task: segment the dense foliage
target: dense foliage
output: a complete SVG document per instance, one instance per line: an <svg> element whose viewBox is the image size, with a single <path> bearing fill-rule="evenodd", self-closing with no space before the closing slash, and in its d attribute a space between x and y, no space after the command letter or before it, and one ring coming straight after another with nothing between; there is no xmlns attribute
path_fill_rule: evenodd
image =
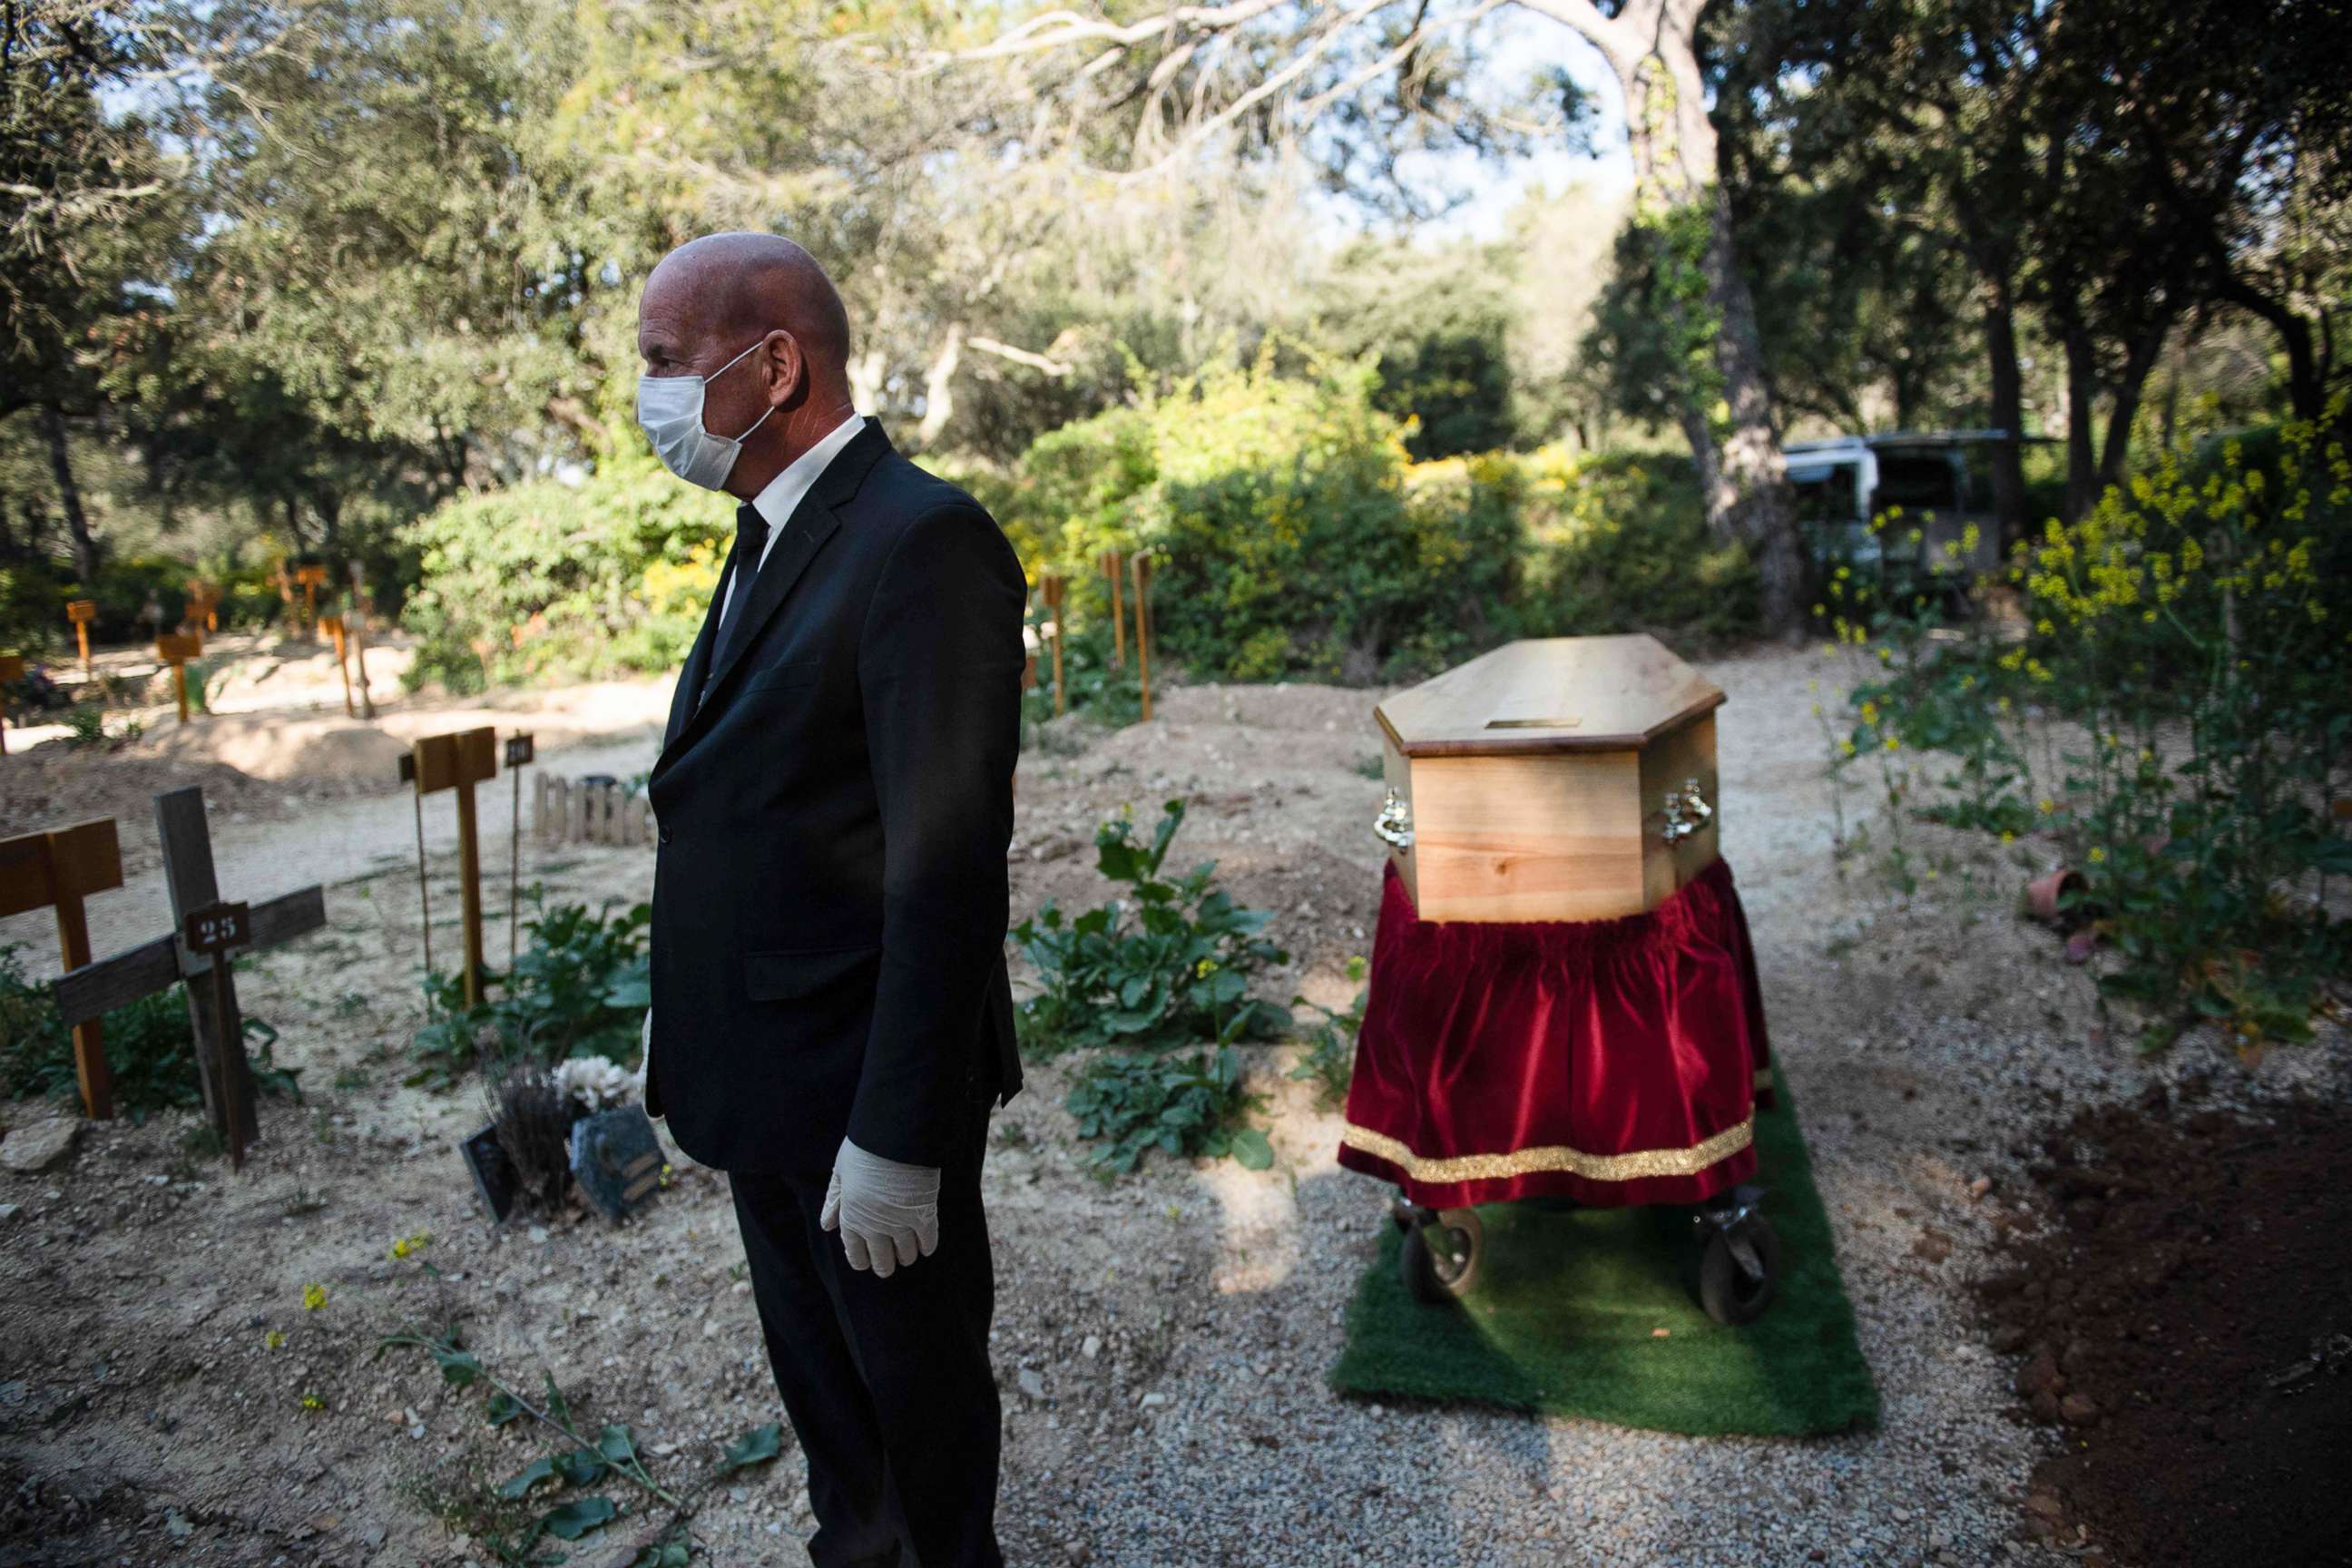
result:
<svg viewBox="0 0 2352 1568"><path fill-rule="evenodd" d="M1981 625L1956 637L1835 583L1829 617L1841 642L1878 669L1853 690L1854 724L1835 741L1841 767L1871 766L1888 808L1890 869L1907 882L1914 875L1899 825L1913 810L2000 835L2004 843L2045 835L2084 879L2071 914L2113 946L2101 987L2143 1009L2148 1045L2164 1045L2194 1018L2220 1020L2245 1044L2305 1037L2331 980L2352 971L2352 928L2330 900L2331 879L2352 874L2352 835L2343 805L2344 770L2352 755L2352 460L2341 438L2295 421L2257 441L2217 437L2197 451L2168 451L2072 526L2052 519L2011 570L2026 620L2022 637L2003 638ZM1958 764L1939 779L1906 759L1923 748Z"/></svg>

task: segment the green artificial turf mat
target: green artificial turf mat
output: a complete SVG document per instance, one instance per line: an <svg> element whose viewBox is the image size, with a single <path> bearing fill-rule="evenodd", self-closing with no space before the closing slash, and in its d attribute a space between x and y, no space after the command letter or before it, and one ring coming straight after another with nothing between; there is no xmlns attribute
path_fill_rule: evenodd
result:
<svg viewBox="0 0 2352 1568"><path fill-rule="evenodd" d="M1330 1380L1341 1392L1471 1401L1688 1435L1798 1435L1837 1431L1874 1423L1878 1405L1790 1094L1776 1074L1777 1108L1757 1113L1757 1142L1765 1210L1781 1241L1781 1275L1776 1298L1761 1319L1743 1328L1723 1328L1706 1316L1695 1295L1699 1246L1685 1209L1580 1209L1538 1200L1481 1206L1485 1243L1470 1293L1458 1303L1425 1307L1409 1298L1396 1264L1401 1234L1383 1225L1379 1258L1360 1279L1347 1317L1346 1343Z"/></svg>

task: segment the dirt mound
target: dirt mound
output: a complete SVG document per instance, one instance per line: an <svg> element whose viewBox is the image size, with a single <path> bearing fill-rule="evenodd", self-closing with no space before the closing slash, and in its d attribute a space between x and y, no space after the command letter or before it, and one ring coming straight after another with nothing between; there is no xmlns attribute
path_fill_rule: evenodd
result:
<svg viewBox="0 0 2352 1568"><path fill-rule="evenodd" d="M2300 1101L2266 1121L2237 1121L2210 1110L2176 1115L2157 1092L2141 1107L2087 1111L2045 1140L2032 1175L2057 1213L2050 1231L2010 1242L2012 1268L1979 1287L1996 1348L2023 1354L2015 1386L2032 1419L2066 1427L2066 1451L2037 1467L2028 1513L2038 1532L2073 1541L2077 1528L2115 1560L2152 1567L2226 1563L2352 1563L2352 1499L2340 1479L2352 1439L2352 1269L2344 1238L2352 1228L2352 1112Z"/></svg>
<svg viewBox="0 0 2352 1568"><path fill-rule="evenodd" d="M399 760L408 746L378 726L340 715L299 716L284 713L229 713L211 715L185 725L167 721L122 749L122 755L182 763L218 763L253 778L271 782L395 784Z"/></svg>

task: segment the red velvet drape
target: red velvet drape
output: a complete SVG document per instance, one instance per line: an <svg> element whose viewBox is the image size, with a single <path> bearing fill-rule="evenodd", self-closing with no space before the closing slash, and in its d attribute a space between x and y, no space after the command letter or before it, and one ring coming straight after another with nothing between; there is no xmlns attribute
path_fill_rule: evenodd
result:
<svg viewBox="0 0 2352 1568"><path fill-rule="evenodd" d="M1447 1207L1542 1194L1563 1194L1593 1205L1698 1203L1753 1174L1752 1117L1760 1095L1769 1095L1769 1045L1748 931L1729 868L1720 859L1648 914L1595 922L1437 922L1421 921L1394 866L1388 867L1339 1163L1400 1184L1415 1203Z"/></svg>

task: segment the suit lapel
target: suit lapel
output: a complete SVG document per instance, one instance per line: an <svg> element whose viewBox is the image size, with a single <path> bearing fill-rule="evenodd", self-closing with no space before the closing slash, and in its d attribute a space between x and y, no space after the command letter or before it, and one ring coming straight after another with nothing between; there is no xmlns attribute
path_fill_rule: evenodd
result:
<svg viewBox="0 0 2352 1568"><path fill-rule="evenodd" d="M730 678L761 632L842 521L835 509L847 504L890 444L878 421L869 417L864 427L838 453L786 523L767 561L758 568L727 649L713 648L725 583L723 578L674 697L670 728L655 771L658 773L682 752L709 716L723 705ZM695 695L701 688L709 669L709 696L696 705Z"/></svg>

